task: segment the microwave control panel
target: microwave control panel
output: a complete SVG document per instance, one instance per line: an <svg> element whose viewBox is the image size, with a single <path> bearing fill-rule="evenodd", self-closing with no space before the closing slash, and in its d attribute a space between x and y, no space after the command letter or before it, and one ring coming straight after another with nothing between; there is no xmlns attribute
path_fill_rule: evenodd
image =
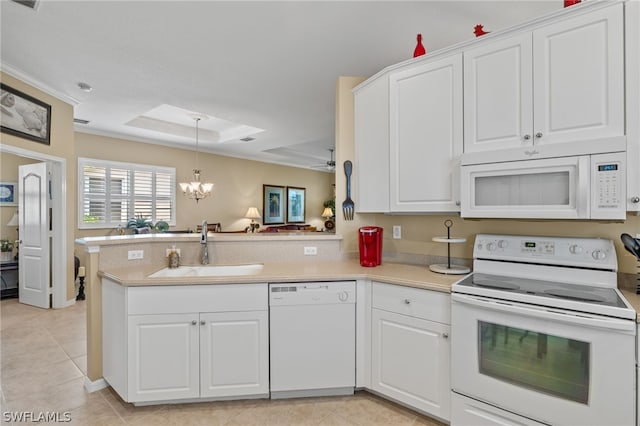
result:
<svg viewBox="0 0 640 426"><path fill-rule="evenodd" d="M610 219L620 217L620 211L624 212L626 209L626 177L624 153L605 154L593 155L591 159L591 215L592 219Z"/></svg>

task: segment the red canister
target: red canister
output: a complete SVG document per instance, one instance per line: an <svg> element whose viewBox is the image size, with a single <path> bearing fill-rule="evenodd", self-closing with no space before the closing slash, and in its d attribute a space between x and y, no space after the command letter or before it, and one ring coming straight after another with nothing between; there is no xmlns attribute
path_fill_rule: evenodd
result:
<svg viewBox="0 0 640 426"><path fill-rule="evenodd" d="M359 229L359 242L360 262L361 266L370 267L374 267L381 264L382 258L382 251L383 229L382 227L370 226L365 226L360 228Z"/></svg>

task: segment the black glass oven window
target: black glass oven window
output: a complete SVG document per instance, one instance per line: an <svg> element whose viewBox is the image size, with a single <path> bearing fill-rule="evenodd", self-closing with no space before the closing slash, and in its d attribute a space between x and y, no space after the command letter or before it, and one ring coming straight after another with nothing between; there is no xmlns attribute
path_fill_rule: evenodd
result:
<svg viewBox="0 0 640 426"><path fill-rule="evenodd" d="M519 386L587 405L589 393L590 343L493 323L478 321L479 345L479 361L480 373Z"/></svg>

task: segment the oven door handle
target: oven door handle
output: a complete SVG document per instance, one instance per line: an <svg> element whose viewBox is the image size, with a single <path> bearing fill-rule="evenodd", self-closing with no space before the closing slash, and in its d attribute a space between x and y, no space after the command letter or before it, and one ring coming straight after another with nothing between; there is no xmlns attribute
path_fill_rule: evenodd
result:
<svg viewBox="0 0 640 426"><path fill-rule="evenodd" d="M579 314L565 311L561 311L550 308L539 308L514 302L492 300L453 293L451 301L475 306L496 311L506 312L523 315L548 320L554 320L567 323L601 329L606 329L629 332L635 335L635 329L636 325L634 321L599 316L597 317L587 314Z"/></svg>

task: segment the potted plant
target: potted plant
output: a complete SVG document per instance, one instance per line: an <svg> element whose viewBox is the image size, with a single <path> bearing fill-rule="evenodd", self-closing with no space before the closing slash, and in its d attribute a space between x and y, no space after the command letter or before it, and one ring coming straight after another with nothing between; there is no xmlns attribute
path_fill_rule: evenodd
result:
<svg viewBox="0 0 640 426"><path fill-rule="evenodd" d="M151 220L145 218L141 215L136 218L130 219L127 224L127 228L133 229L134 234L138 234L149 233L154 226Z"/></svg>
<svg viewBox="0 0 640 426"><path fill-rule="evenodd" d="M4 239L0 241L0 261L9 261L13 260L13 250L14 246L12 242L8 240Z"/></svg>

